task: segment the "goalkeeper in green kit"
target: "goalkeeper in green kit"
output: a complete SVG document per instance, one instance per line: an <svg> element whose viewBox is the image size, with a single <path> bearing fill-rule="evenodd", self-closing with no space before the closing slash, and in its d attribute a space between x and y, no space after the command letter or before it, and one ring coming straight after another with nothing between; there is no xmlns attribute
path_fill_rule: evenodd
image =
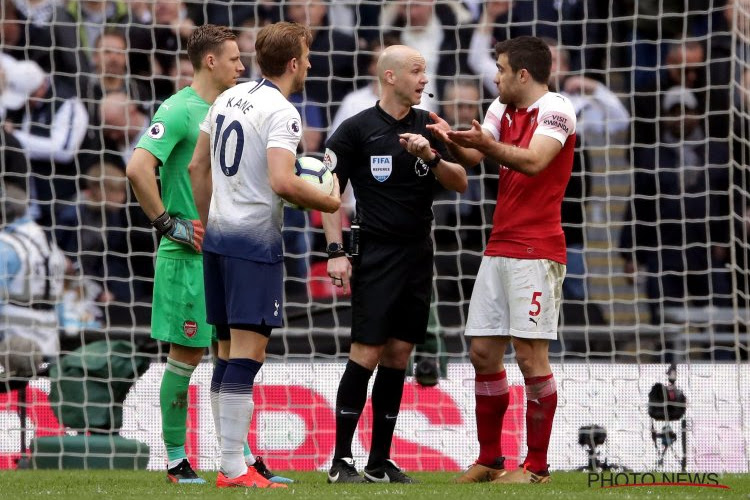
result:
<svg viewBox="0 0 750 500"><path fill-rule="evenodd" d="M163 437L167 452L167 479L174 483L205 483L190 466L185 449L189 383L191 375L214 338L214 328L206 322L203 268L201 249L204 231L194 202L188 169L199 133L199 126L217 96L234 85L244 69L235 35L229 28L209 24L196 28L190 36L187 46L188 55L195 71L192 84L171 96L159 107L148 129L139 141L127 166L127 174L140 205L161 237L156 261L151 328L153 338L171 344L160 391ZM290 482L284 478L273 475L260 459L256 461L246 444L245 459L265 479L264 486L276 482ZM228 343L219 340L215 372L224 372L228 355ZM218 388L214 387L215 373L211 388L211 403L214 420L218 421ZM157 167L161 178L161 195L156 178Z"/></svg>

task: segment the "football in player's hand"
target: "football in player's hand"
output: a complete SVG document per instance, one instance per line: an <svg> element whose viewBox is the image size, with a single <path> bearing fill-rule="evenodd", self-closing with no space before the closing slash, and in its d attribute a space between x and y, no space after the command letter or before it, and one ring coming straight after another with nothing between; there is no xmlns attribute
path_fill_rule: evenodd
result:
<svg viewBox="0 0 750 500"><path fill-rule="evenodd" d="M323 162L313 157L307 156L302 156L297 159L295 163L295 174L302 179L316 187L326 194L331 194L334 184L333 174L328 169ZM298 210L303 208L285 201L285 205Z"/></svg>

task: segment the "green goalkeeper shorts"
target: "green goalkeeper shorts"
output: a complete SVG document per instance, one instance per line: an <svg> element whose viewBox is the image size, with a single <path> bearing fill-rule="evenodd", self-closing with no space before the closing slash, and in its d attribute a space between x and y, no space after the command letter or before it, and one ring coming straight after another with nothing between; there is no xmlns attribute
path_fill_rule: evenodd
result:
<svg viewBox="0 0 750 500"><path fill-rule="evenodd" d="M151 326L152 338L163 341L189 347L208 347L215 338L214 328L206 322L205 296L202 257L174 259L160 255L156 259Z"/></svg>

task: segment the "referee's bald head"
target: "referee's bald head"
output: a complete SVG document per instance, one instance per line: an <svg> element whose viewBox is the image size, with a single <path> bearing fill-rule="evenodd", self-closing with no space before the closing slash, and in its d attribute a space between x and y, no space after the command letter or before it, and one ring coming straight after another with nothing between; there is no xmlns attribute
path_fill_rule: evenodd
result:
<svg viewBox="0 0 750 500"><path fill-rule="evenodd" d="M408 64L415 60L420 60L424 62L423 56L416 50L410 47L403 45L392 45L385 48L378 59L377 68L377 72L379 80L384 83L386 79L386 72L391 71L396 72Z"/></svg>

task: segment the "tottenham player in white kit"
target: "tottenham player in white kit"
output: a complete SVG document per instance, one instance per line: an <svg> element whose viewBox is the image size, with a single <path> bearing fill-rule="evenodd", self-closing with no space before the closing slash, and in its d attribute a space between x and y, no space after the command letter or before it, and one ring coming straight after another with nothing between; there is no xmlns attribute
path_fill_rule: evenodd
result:
<svg viewBox="0 0 750 500"><path fill-rule="evenodd" d="M282 326L283 306L283 254L281 230L284 199L295 205L333 213L341 206L337 179L332 194L328 195L295 176L295 155L302 133L300 115L287 99L290 94L302 90L309 65L308 59L311 36L308 28L295 23L281 22L264 27L259 33L256 42L256 58L262 74L262 79L235 86L219 96L210 109L203 123L190 168L195 202L206 231L203 247L207 321L216 326L219 339L230 338L230 354L220 391L220 424L221 468L217 478L217 487L255 487L256 479L245 464L243 456L243 442L248 433L253 410L252 386L265 358L265 351L272 329Z"/></svg>

